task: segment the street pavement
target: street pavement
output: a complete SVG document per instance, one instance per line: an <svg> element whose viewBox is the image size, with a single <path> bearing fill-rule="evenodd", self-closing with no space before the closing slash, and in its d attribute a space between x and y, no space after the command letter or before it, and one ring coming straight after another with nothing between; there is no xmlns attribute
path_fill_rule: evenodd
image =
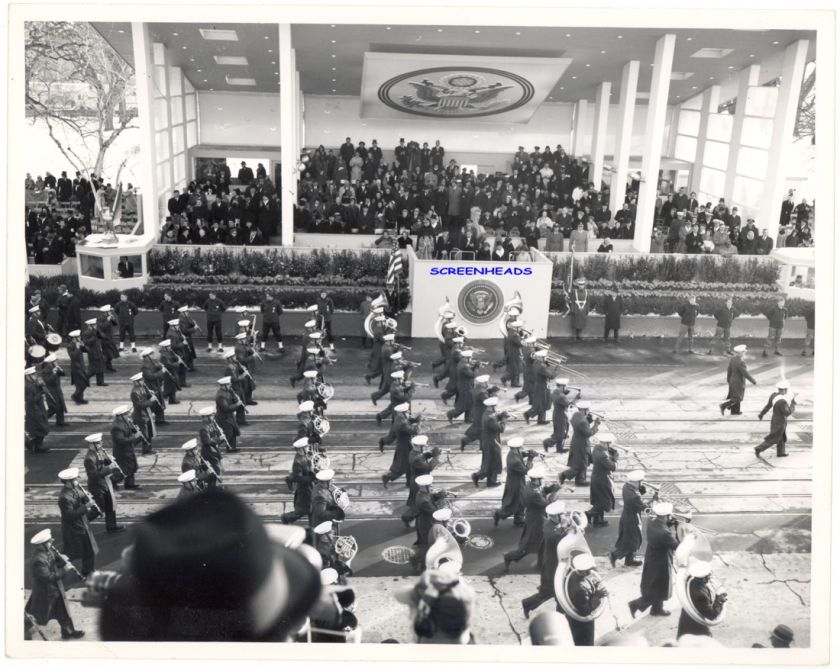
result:
<svg viewBox="0 0 840 669"><path fill-rule="evenodd" d="M639 340L614 343L556 341L553 347L569 357L573 385L580 386L592 410L606 415L606 425L624 449L616 474L617 507L607 527L587 530L586 536L611 593L610 606L595 625L599 644L614 638L616 628L642 633L654 644L674 638L679 610L676 598L670 603L672 617L631 619L625 602L638 595L640 568L610 567L606 555L616 540L621 486L628 470L643 468L650 483L664 484L677 507L693 514L692 524L705 531L715 553L715 579L730 592L729 614L713 633L724 645L749 647L782 621L794 629L797 647L809 645L812 445L813 359L800 357L798 348L785 349L785 357L764 358L749 352L746 365L759 384L748 388L742 416L721 418L716 405L726 396L726 357L671 353L671 342ZM349 491L351 504L341 532L355 536L360 550L353 563L364 641L410 640L408 618L391 596L394 589L411 582L407 557L417 536L398 520L408 491L399 480L384 490L379 478L391 462L392 450L380 454L376 444L387 428L377 426L373 416L388 400L372 406L363 376L368 353L357 340L337 341L338 363L325 372L336 391L327 412L332 428L324 440L339 485ZM431 386L417 389L412 411L424 410L424 425L431 444L450 450L435 473L435 485L457 493L454 511L472 524L471 540L464 548L464 571L479 595L475 629L480 643L527 643L527 625L519 602L539 584L534 555L512 565L509 575L502 569L502 553L515 547L521 530L507 520L494 529L491 517L504 488L475 488L469 478L481 459L475 442L462 453L457 445L467 425L447 422L440 391ZM284 481L292 461L297 391L287 382L298 356L298 346L288 344L289 356L266 353L255 374L258 385L238 453L225 455L225 486L241 495L267 522L275 522L293 501ZM97 520L97 569L114 569L131 538L131 524L176 498L183 441L198 435L198 409L211 404L224 366L221 356L198 347L199 357L178 405L167 408L168 425L160 427L153 455L139 457L138 490L118 492L118 515L130 531L110 536ZM130 376L141 368L138 354L125 353L115 364L118 371L107 376L108 388L91 387L86 394L89 405L69 404L68 427L54 429L45 442L52 452L41 455L26 454L25 539L47 526L60 538L57 471L69 466L82 466L87 433L109 432L111 408L129 401ZM788 459L777 459L773 448L757 459L752 450L769 430L769 418L759 422L758 413L781 376L791 381L799 405L788 426ZM526 424L521 416L527 404L515 402L510 391L501 395L500 407L515 414L504 437L523 436L526 447L542 452L541 441L551 434L551 425ZM416 339L406 357L425 364L414 372L414 381L431 382L429 361L437 357L437 342ZM83 590L67 578L74 616L94 640L96 609L81 604ZM568 508L589 509L587 487L562 492ZM565 455L545 453L549 481L565 468ZM501 359L501 341L479 341L474 344L488 350L482 360ZM45 633L59 636L54 622Z"/></svg>

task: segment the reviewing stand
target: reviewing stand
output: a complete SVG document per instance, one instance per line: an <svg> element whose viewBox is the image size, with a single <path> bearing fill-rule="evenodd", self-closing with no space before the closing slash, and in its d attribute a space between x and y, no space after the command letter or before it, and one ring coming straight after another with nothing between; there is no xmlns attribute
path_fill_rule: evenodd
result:
<svg viewBox="0 0 840 669"><path fill-rule="evenodd" d="M144 288L149 279L148 252L155 243L154 235L133 235L117 234L115 242L102 234L92 234L85 238L85 244L76 246L76 264L80 288L103 292L114 289ZM130 277L122 278L121 272L132 275Z"/></svg>

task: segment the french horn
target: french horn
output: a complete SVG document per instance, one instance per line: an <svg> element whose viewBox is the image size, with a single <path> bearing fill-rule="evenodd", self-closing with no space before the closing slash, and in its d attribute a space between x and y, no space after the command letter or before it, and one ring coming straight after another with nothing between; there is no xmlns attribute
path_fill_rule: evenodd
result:
<svg viewBox="0 0 840 669"><path fill-rule="evenodd" d="M328 401L333 397L335 392L334 388L331 384L324 382L317 384L316 390L323 400Z"/></svg>
<svg viewBox="0 0 840 669"><path fill-rule="evenodd" d="M430 546L426 553L426 558L425 568L428 570L438 569L443 563L456 563L460 572L463 565L463 555L459 544L457 540L446 526L437 523L431 526L429 533L429 540Z"/></svg>
<svg viewBox="0 0 840 669"><path fill-rule="evenodd" d="M309 453L310 465L314 473L325 470L330 469L330 464L331 465L329 457L322 453L315 451Z"/></svg>
<svg viewBox="0 0 840 669"><path fill-rule="evenodd" d="M573 572L572 561L575 556L582 553L592 553L585 539L584 530L587 521L579 511L573 511L569 516L571 526L569 530L557 546L558 564L554 578L554 591L558 602L565 613L576 621L587 622L594 620L604 612L608 602L606 598L601 600L599 606L589 613L585 614L575 607L569 592L569 581Z"/></svg>
<svg viewBox="0 0 840 669"><path fill-rule="evenodd" d="M727 602L724 603L719 615L713 619L706 618L696 607L691 597L690 590L690 584L693 579L689 572L689 566L692 561L711 561L713 554L709 541L703 534L695 533L687 533L675 551L675 565L677 569L675 588L678 599L684 611L696 623L707 626L716 626L725 619ZM723 589L710 578L710 585L713 595L724 593Z"/></svg>
<svg viewBox="0 0 840 669"><path fill-rule="evenodd" d="M462 518L453 518L447 523L447 527L451 533L459 543L467 540L471 533L471 524L466 520Z"/></svg>
<svg viewBox="0 0 840 669"><path fill-rule="evenodd" d="M340 535L335 538L333 549L339 560L349 566L351 562L358 552L358 544L354 537L349 535Z"/></svg>
<svg viewBox="0 0 840 669"><path fill-rule="evenodd" d="M321 416L315 416L313 419L313 425L314 429L318 432L318 435L322 437L329 433L330 429L330 424L329 420Z"/></svg>
<svg viewBox="0 0 840 669"><path fill-rule="evenodd" d="M342 489L334 486L330 486L330 490L332 494L334 503L337 507L345 512L350 505L350 499L348 493Z"/></svg>

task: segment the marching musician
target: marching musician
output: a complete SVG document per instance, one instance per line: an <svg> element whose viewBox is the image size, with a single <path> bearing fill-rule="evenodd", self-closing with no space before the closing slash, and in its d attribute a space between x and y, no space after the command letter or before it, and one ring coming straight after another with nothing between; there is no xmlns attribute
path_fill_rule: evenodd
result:
<svg viewBox="0 0 840 669"><path fill-rule="evenodd" d="M208 299L205 303L203 309L206 315L207 335L207 353L212 352L212 347L214 335L218 346L217 352L221 354L224 350L222 339L222 314L226 311L227 307L222 301L218 299L215 292L211 291L208 294Z"/></svg>
<svg viewBox="0 0 840 669"><path fill-rule="evenodd" d="M405 370L391 371L390 400L388 407L376 414L376 418L377 424L381 425L383 420L388 417L392 416L398 405L409 404L416 389L414 382L405 381Z"/></svg>
<svg viewBox="0 0 840 669"><path fill-rule="evenodd" d="M368 316L372 313L373 307L373 295L366 293L364 299L360 304L359 310L362 320L361 345L363 349L365 349L373 345L373 339L369 336L365 325L368 321Z"/></svg>
<svg viewBox="0 0 840 669"><path fill-rule="evenodd" d="M610 445L615 439L611 433L599 432L597 437L598 441L592 451L592 475L590 487L590 500L591 508L585 512L588 522L595 527L600 527L608 525L608 521L604 519L605 512L612 511L615 507L615 499L613 489L613 475L619 455L617 450Z"/></svg>
<svg viewBox="0 0 840 669"><path fill-rule="evenodd" d="M369 385L372 379L382 375L382 367L381 350L386 341L393 341L395 334L387 331L386 319L382 312L383 307L374 307L371 311L375 314L371 323L371 330L373 334L373 342L368 360L367 371L365 375L365 381Z"/></svg>
<svg viewBox="0 0 840 669"><path fill-rule="evenodd" d="M177 315L178 304L173 301L171 293L167 290L164 294L164 298L158 309L162 315L162 338L165 339L167 338L171 320Z"/></svg>
<svg viewBox="0 0 840 669"><path fill-rule="evenodd" d="M619 533L614 549L610 552L609 557L612 567L615 567L616 561L623 558L625 566L636 567L643 563L636 558L636 553L640 550L642 543L642 516L648 504L641 498L647 491L644 485L645 472L641 470L635 470L627 473L627 480L622 489L623 508L619 524Z"/></svg>
<svg viewBox="0 0 840 669"><path fill-rule="evenodd" d="M155 361L153 357L154 351L150 348L145 348L140 351L143 362L141 372L144 385L158 401L153 401L151 408L155 417L154 421L155 425L164 425L169 423L165 418L164 394L170 397L174 396L174 382L167 373L165 366ZM167 389L167 383L172 384L172 388Z"/></svg>
<svg viewBox="0 0 840 669"><path fill-rule="evenodd" d="M324 469L315 474L316 481L312 493L310 515L310 526L316 527L325 521L344 520L345 516L344 510L338 506L332 483L335 473L333 469Z"/></svg>
<svg viewBox="0 0 840 669"><path fill-rule="evenodd" d="M118 325L118 322L109 304L99 308L100 314L96 319L96 330L101 342L103 355L105 363L105 369L112 372L116 371L113 366L112 360L119 357L119 352L113 340L113 326Z"/></svg>
<svg viewBox="0 0 840 669"><path fill-rule="evenodd" d="M114 312L116 315L119 328L119 352L124 352L124 338L128 335L132 352L137 352L135 340L134 320L139 311L136 304L128 299L128 295L123 291L120 295L120 301L114 306Z"/></svg>
<svg viewBox="0 0 840 669"><path fill-rule="evenodd" d="M757 381L748 373L744 360L747 348L746 345L738 345L733 348L734 356L729 359L727 371L728 394L725 401L719 405L721 415L725 415L725 411L728 409L731 415L741 415L740 405L744 398L745 393L746 381L748 380L755 386Z"/></svg>
<svg viewBox="0 0 840 669"><path fill-rule="evenodd" d="M255 380L253 374L254 362L256 358L256 352L248 340L248 335L244 332L240 332L234 336L236 342L234 348L234 352L236 361L241 367L239 380L241 385L242 392L241 396L246 406L256 405L257 401L253 400L253 392L256 387Z"/></svg>
<svg viewBox="0 0 840 669"><path fill-rule="evenodd" d="M99 549L90 526L90 520L98 516L96 509L88 495L83 491L78 483L79 468L69 468L59 472L58 477L62 482L63 487L59 494L58 503L61 516L61 527L64 553L72 560L80 557L82 561L80 572L84 578L94 570L94 561Z"/></svg>
<svg viewBox="0 0 840 669"><path fill-rule="evenodd" d="M238 330L237 334L246 334L244 341L250 346L256 357L256 348L258 336L256 329L256 314L252 315L247 307L242 307L241 312L243 318L237 321Z"/></svg>
<svg viewBox="0 0 840 669"><path fill-rule="evenodd" d="M462 351L462 357L456 368L456 397L453 409L447 411L447 418L452 425L454 419L463 413L465 422L470 423L473 406L473 392L475 383L476 371L482 363L473 359L474 350L469 349Z"/></svg>
<svg viewBox="0 0 840 669"><path fill-rule="evenodd" d="M77 329L68 333L70 340L67 346L67 350L70 361L70 380L75 389L74 393L71 396L75 403L81 405L89 403L84 398L84 392L89 386L89 375L84 362L84 348L81 342L81 331Z"/></svg>
<svg viewBox="0 0 840 669"><path fill-rule="evenodd" d="M215 420L216 410L215 406L208 406L199 410L199 414L203 419L199 432L200 453L216 474L215 481L211 484L211 488L221 481L221 477L223 473L223 462L222 447L225 446L227 451L227 443L223 432Z"/></svg>
<svg viewBox="0 0 840 669"><path fill-rule="evenodd" d="M570 391L567 387L569 379L564 377L555 379L555 388L551 395L552 417L553 432L551 436L543 441L543 447L546 452L554 445L557 453L563 453L567 450L564 446L565 440L568 435L569 425L568 409L572 402L569 397ZM579 389L575 399L580 399L581 393Z"/></svg>
<svg viewBox="0 0 840 669"><path fill-rule="evenodd" d="M470 424L460 442L460 450L463 452L468 444L480 438L481 430L481 423L484 411L484 400L491 396L495 396L500 390L498 386L488 386L490 377L487 373L474 377L475 384L473 388L473 406L470 415Z"/></svg>
<svg viewBox="0 0 840 669"><path fill-rule="evenodd" d="M154 435L152 416L152 412L159 400L145 385L143 372L139 372L129 378L133 383L130 396L133 409L132 418L135 424L147 439L143 442L142 455L155 453L151 446Z"/></svg>
<svg viewBox="0 0 840 669"><path fill-rule="evenodd" d="M520 329L524 324L520 319L516 318L508 322L504 346L505 350L505 364L506 370L501 379L502 384L506 387L509 382L513 388L521 388L521 377L523 373L523 339L520 333Z"/></svg>
<svg viewBox="0 0 840 669"><path fill-rule="evenodd" d="M576 554L572 559L572 571L569 577L567 586L569 599L578 613L584 617L588 616L600 606L602 601L609 594L600 577L595 571L595 562L591 553L584 552ZM558 611L565 613L575 646L595 646L595 620L583 621L577 620L562 610L558 602Z"/></svg>
<svg viewBox="0 0 840 669"><path fill-rule="evenodd" d="M456 367L453 367L453 355L455 351L463 349L465 338L463 334L466 330L453 322L445 325L445 330L451 329L453 335L448 338L448 346L445 355L445 359L442 365L442 369L440 373L433 375L433 381L435 388L438 388L441 380L451 378L455 369L457 368L457 363L460 359L460 354L457 356Z"/></svg>
<svg viewBox="0 0 840 669"><path fill-rule="evenodd" d="M57 327L59 334L66 335L71 331L78 329L82 323L80 313L80 304L79 299L68 291L67 286L63 284L58 287L59 296L57 302L58 317L57 322Z"/></svg>
<svg viewBox="0 0 840 669"><path fill-rule="evenodd" d="M478 481L487 478L487 487L495 487L499 485L498 476L502 471L501 448L501 434L506 428L507 413L503 412L497 414L495 408L498 403L498 397L488 397L484 402L485 409L482 418L480 443L481 445L482 457L479 471L471 474L471 479L476 487L480 486Z"/></svg>
<svg viewBox="0 0 840 669"><path fill-rule="evenodd" d="M557 545L567 534L570 526L568 522L564 522L565 503L561 500L557 500L545 506L546 519L543 523L543 539L541 553L540 584L536 593L522 600L523 615L528 619L531 611L535 610L545 602L555 597L554 586L555 575L559 562L557 551Z"/></svg>
<svg viewBox="0 0 840 669"><path fill-rule="evenodd" d="M412 448L409 454L409 472L407 477L409 485L409 494L406 502L407 508L406 512L402 514L401 519L408 529L411 525L411 521L418 517L415 503L418 488L416 482L417 478L426 474L430 474L439 464L439 457L442 451L437 445L429 452L424 450L428 443L428 435L418 435L411 437L411 444Z"/></svg>
<svg viewBox="0 0 840 669"><path fill-rule="evenodd" d="M533 334L522 340L523 368L523 381L521 389L514 395L514 400L519 401L528 398L529 405L531 401L531 395L533 391L534 375L534 363L535 361L534 354L537 350L535 346L537 339Z"/></svg>
<svg viewBox="0 0 840 669"><path fill-rule="evenodd" d="M432 526L435 522L434 514L439 510L443 510L441 501L445 502L445 497L441 497L441 492L435 492L430 488L435 478L430 474L425 474L416 478L414 482L417 488L415 497L416 531L417 539L415 543L416 551L413 560L415 570L419 573L425 569L426 556L429 546L429 534ZM447 509L448 513L451 518L451 510Z"/></svg>
<svg viewBox="0 0 840 669"><path fill-rule="evenodd" d="M235 349L229 349L223 354L227 363L223 374L231 379L231 388L236 392L239 397L245 397L245 385L251 382L248 377L250 373L246 367L238 361ZM248 424L245 413L245 405L239 405L236 411L236 423L241 426Z"/></svg>
<svg viewBox="0 0 840 669"><path fill-rule="evenodd" d="M50 433L44 394L43 383L37 376L35 367L25 368L24 377L25 411L25 432L27 436L26 447L36 453L46 453L51 450L43 445L44 438Z"/></svg>
<svg viewBox="0 0 840 669"><path fill-rule="evenodd" d="M177 478L177 480L182 486L179 491L176 499L179 501L193 497L201 492L197 478L196 470L189 470L181 473Z"/></svg>
<svg viewBox="0 0 840 669"><path fill-rule="evenodd" d="M556 483L551 486L543 487L542 483L546 473L542 466L537 465L528 470L529 484L525 490L523 498L525 509L525 522L517 549L505 553L503 557L505 572L509 571L510 563L521 560L528 554L538 554L538 569L541 565L542 555L540 551L543 539L543 526L545 518L545 509L548 504L548 496L560 488Z"/></svg>
<svg viewBox="0 0 840 669"><path fill-rule="evenodd" d="M409 416L410 406L406 401L393 407L394 418L388 437L380 441L380 451L384 450L384 442L391 443L396 440L396 445L392 462L388 472L381 476L383 486L387 488L389 482L409 474L409 454L411 450L411 438L417 435L420 430L420 416L413 417Z"/></svg>
<svg viewBox="0 0 840 669"><path fill-rule="evenodd" d="M159 358L165 375L163 378L163 392L169 405L173 405L181 403L176 397L176 391L180 391L183 387L179 380L181 374L179 371L183 366L179 361L177 356L171 348L171 339L164 339L159 344Z"/></svg>
<svg viewBox="0 0 840 669"><path fill-rule="evenodd" d="M459 335L453 338L453 345L450 351L450 355L448 365L446 372L447 383L443 392L440 397L444 404L447 404L449 399L456 396L458 391L458 378L457 369L463 358L472 356L472 350L468 354L464 347L465 345L466 329L460 326L456 331ZM438 387L438 382L435 382L435 387Z"/></svg>
<svg viewBox="0 0 840 669"><path fill-rule="evenodd" d="M306 357L307 351L311 341L309 335L318 330L317 326L317 322L313 317L304 323L304 329L300 336L300 341L301 345L299 357L297 365L298 371L301 369Z"/></svg>
<svg viewBox="0 0 840 669"><path fill-rule="evenodd" d="M278 347L278 352L285 353L283 345L282 335L280 327L280 317L283 313L283 309L282 305L271 292L267 292L265 299L260 306L260 310L263 315L263 319L262 332L260 340L260 348L264 351L269 334L274 334Z"/></svg>
<svg viewBox="0 0 840 669"><path fill-rule="evenodd" d="M41 319L41 309L39 305L28 308L29 315L25 329L25 333L27 340L30 345L39 345L46 348L47 342L46 338L47 332L46 327Z"/></svg>
<svg viewBox="0 0 840 669"><path fill-rule="evenodd" d="M549 384L556 374L546 362L548 352L545 348L533 352L534 361L532 373L532 387L530 397L530 407L523 413L527 424L532 416L537 417L537 425L547 425L546 414L551 405Z"/></svg>
<svg viewBox="0 0 840 669"><path fill-rule="evenodd" d="M315 419L314 402L311 400L305 400L299 404L297 416L298 421L297 438L306 437L311 444L317 444L319 451L324 452L321 435L315 426Z"/></svg>
<svg viewBox="0 0 840 669"><path fill-rule="evenodd" d="M494 370L507 366L509 357L511 336L514 332L519 336L519 329L524 325L519 317L521 313L519 308L512 306L507 311L504 320L503 355L502 359L492 364Z"/></svg>
<svg viewBox="0 0 840 669"><path fill-rule="evenodd" d="M441 357L431 363L433 370L442 365L446 364L448 357L448 353L452 337L456 336L454 332L456 325L454 322L455 314L452 310L447 310L442 315L441 329L440 333L443 340L439 342L439 348Z"/></svg>
<svg viewBox="0 0 840 669"><path fill-rule="evenodd" d="M184 358L188 363L188 371L194 371L194 361L197 356L193 340L193 336L197 333L199 327L190 314L190 307L187 305L183 305L178 308L178 328L183 336L187 356Z"/></svg>
<svg viewBox="0 0 840 669"><path fill-rule="evenodd" d="M186 371L192 371L193 363L191 353L188 342L180 329L180 318L175 318L170 321L169 339L171 352L177 356L177 369L178 381L181 388L186 388L191 386L186 379Z"/></svg>
<svg viewBox="0 0 840 669"><path fill-rule="evenodd" d="M382 371L382 375L379 388L371 394L371 400L375 407L379 399L387 394L390 394L393 377L393 372L403 369L399 364L402 359L403 355L402 351L394 350L397 347L389 342L382 346L382 363L381 367ZM387 351L393 351L389 355Z"/></svg>
<svg viewBox="0 0 840 669"><path fill-rule="evenodd" d="M786 448L786 429L788 417L792 415L796 407L796 395L788 396L789 385L787 381L782 380L777 385L777 391L771 394L766 405L762 409L758 416L761 421L767 412L772 411L770 430L760 445L756 446L754 450L757 457L765 450L775 445L777 457L787 457Z"/></svg>
<svg viewBox="0 0 840 669"><path fill-rule="evenodd" d="M574 480L575 485L588 486L587 475L587 469L591 461L591 447L590 438L597 433L600 425L601 417L596 417L593 421L587 405L578 403L578 411L571 418L570 423L573 433L571 440L567 469L561 473L559 478L561 485L567 480Z"/></svg>
<svg viewBox="0 0 840 669"><path fill-rule="evenodd" d="M644 612L650 606L652 616L667 616L671 613L663 607L664 602L670 599L672 594L672 577L674 553L680 542L671 530L676 524L672 517L673 505L667 502L658 502L651 507L655 517L649 520L647 528L647 544L640 586L641 596L629 602L629 607L633 618L638 611Z"/></svg>
<svg viewBox="0 0 840 669"><path fill-rule="evenodd" d="M88 378L95 377L97 386L108 386L104 379L105 366L106 367L102 341L96 329L97 319L93 318L85 321L86 328L82 334L82 341L88 356L88 369L87 374Z"/></svg>
<svg viewBox="0 0 840 669"><path fill-rule="evenodd" d="M574 281L574 288L571 293L569 306L571 313L571 322L575 337L578 341L582 340L582 333L586 327L591 304L586 286L586 281L583 277Z"/></svg>
<svg viewBox="0 0 840 669"><path fill-rule="evenodd" d="M84 466L87 477L88 490L95 501L104 514L107 533L118 533L124 531L124 527L117 524L116 511L116 503L114 495L115 486L125 479L119 465L106 454L102 445L102 433L97 433L86 436L85 440L88 444L88 449L84 461Z"/></svg>
<svg viewBox="0 0 840 669"><path fill-rule="evenodd" d="M195 480L200 491L210 487L215 487L218 481L218 474L204 459L199 451L199 442L197 438L193 438L183 443L181 448L184 453L181 465L181 470L183 473L194 469L196 476Z"/></svg>
<svg viewBox="0 0 840 669"><path fill-rule="evenodd" d="M62 427L66 425L65 419L65 415L67 408L61 386L61 376L65 375L64 371L57 363L57 359L55 353L50 353L44 358L43 362L38 365L39 374L43 382L44 386L48 411L47 417L56 416L56 427Z"/></svg>
<svg viewBox="0 0 840 669"><path fill-rule="evenodd" d="M515 527L520 527L524 525L525 508L526 476L528 472L533 466L534 459L538 454L532 450L523 455L521 449L524 442L522 437L514 437L507 440L509 449L506 459L506 468L507 474L502 501L502 507L493 512L494 527L497 527L500 521L513 515Z"/></svg>
<svg viewBox="0 0 840 669"><path fill-rule="evenodd" d="M219 426L222 430L229 446L229 452L238 452L237 438L241 433L235 418L237 408L243 405L241 399L231 387L231 378L226 376L216 380L219 387L215 396L216 412Z"/></svg>
<svg viewBox="0 0 840 669"><path fill-rule="evenodd" d="M72 567L54 547L54 540L50 529L45 529L34 535L29 542L35 547L30 570L32 578L32 591L24 609L37 625L45 626L53 619L57 620L60 626L62 639L78 639L83 637L86 632L76 629L69 612L63 578ZM30 621L25 626L27 640L31 638Z"/></svg>
<svg viewBox="0 0 840 669"><path fill-rule="evenodd" d="M315 547L322 559L322 564L324 568L330 568L336 570L340 583L346 583L346 576L352 576L353 572L351 568L339 557L335 550L336 536L336 529L333 520L326 520L314 527L313 530Z"/></svg>
<svg viewBox="0 0 840 669"><path fill-rule="evenodd" d="M321 291L317 301L317 317L319 321L320 328L324 331L326 341L329 345L331 351L334 351L334 339L332 331L332 319L335 309L335 305L333 299L328 295L326 291Z"/></svg>
<svg viewBox="0 0 840 669"><path fill-rule="evenodd" d="M320 372L317 369L303 371L304 383L302 390L297 394L296 398L299 404L308 400L313 402L314 412L322 417L327 406L325 401L318 390L318 382L317 378Z"/></svg>
<svg viewBox="0 0 840 669"><path fill-rule="evenodd" d="M139 441L145 442L145 438L138 428L132 421L129 415L129 406L121 405L114 409L112 413L114 418L111 426L112 454L115 460L125 475L124 485L126 489L135 489L141 487L135 483L135 474L138 469L135 447L135 443Z"/></svg>
<svg viewBox="0 0 840 669"><path fill-rule="evenodd" d="M322 350L315 340L315 338L309 338L309 343L306 348L302 350L302 358L297 367L297 371L296 375L289 378L291 387L295 387L297 382L306 378L304 375L306 371L313 370L320 372L322 365ZM309 333L314 335L320 336L320 333Z"/></svg>
<svg viewBox="0 0 840 669"><path fill-rule="evenodd" d="M688 589L688 595L695 609L707 620L714 620L719 617L727 600L727 593L723 592L716 593L711 586L711 563L700 560L693 560L688 567L690 578ZM712 637L710 626L696 622L683 608L680 615L677 633L677 639L686 634L707 636Z"/></svg>
<svg viewBox="0 0 840 669"><path fill-rule="evenodd" d="M312 467L312 461L308 451L310 444L308 438L304 436L297 439L293 444L295 454L290 472L285 481L290 490L294 491L293 510L281 514L281 523L290 524L305 516L309 516L311 509L312 488L315 481L315 474Z"/></svg>

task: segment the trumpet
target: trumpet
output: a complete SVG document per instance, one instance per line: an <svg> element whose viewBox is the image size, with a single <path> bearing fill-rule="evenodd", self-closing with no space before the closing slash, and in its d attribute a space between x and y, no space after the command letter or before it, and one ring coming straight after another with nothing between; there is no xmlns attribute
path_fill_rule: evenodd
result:
<svg viewBox="0 0 840 669"><path fill-rule="evenodd" d="M600 414L596 412L590 411L588 411L587 414L588 416L600 421L605 421L606 419L605 415L604 414Z"/></svg>

